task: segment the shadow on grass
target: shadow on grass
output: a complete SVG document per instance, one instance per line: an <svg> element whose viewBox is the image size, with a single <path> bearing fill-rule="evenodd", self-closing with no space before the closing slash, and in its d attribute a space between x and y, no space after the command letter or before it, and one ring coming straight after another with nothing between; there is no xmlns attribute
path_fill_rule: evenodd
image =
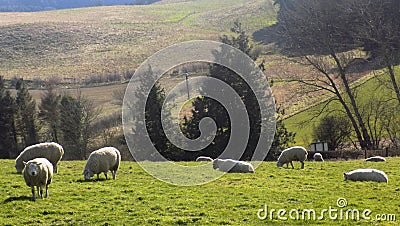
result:
<svg viewBox="0 0 400 226"><path fill-rule="evenodd" d="M101 178L99 179L90 179L88 180L80 179L75 182L82 183L87 183L96 182L100 182L110 180L110 179Z"/></svg>
<svg viewBox="0 0 400 226"><path fill-rule="evenodd" d="M15 175L22 175L22 171L21 173L18 173L15 171L11 172L8 174Z"/></svg>
<svg viewBox="0 0 400 226"><path fill-rule="evenodd" d="M3 204L5 204L16 201L32 201L32 197L28 196L20 196L18 197L10 197L3 201Z"/></svg>

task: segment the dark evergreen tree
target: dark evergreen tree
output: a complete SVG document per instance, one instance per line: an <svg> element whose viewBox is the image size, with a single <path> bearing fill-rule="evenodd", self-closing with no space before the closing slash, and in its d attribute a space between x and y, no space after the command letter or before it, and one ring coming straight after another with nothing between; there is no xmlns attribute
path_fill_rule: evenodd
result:
<svg viewBox="0 0 400 226"><path fill-rule="evenodd" d="M65 159L85 159L85 154L82 149L82 107L78 99L72 96L65 95L61 98L60 111L60 129L62 133L62 144L65 150Z"/></svg>
<svg viewBox="0 0 400 226"><path fill-rule="evenodd" d="M41 103L39 107L39 116L42 120L47 126L51 137L51 141L58 142L59 142L59 136L58 136L60 128L60 104L61 96L57 94L55 90L55 86L51 84L47 84L47 89L44 93L41 98Z"/></svg>
<svg viewBox="0 0 400 226"><path fill-rule="evenodd" d="M16 87L17 91L16 102L17 107L16 124L18 134L23 138L23 146L27 146L38 143L38 133L37 120L36 103L29 92L23 80L22 79L18 81Z"/></svg>
<svg viewBox="0 0 400 226"><path fill-rule="evenodd" d="M139 102L132 103L133 108L130 110L134 111L132 114L134 118L133 120L135 125L133 126L132 131L135 135L131 137L135 139L142 139L146 137L150 138L153 145L164 158L175 161L183 159L183 152L178 148L171 144L165 134L161 119L162 119L161 112L165 98L165 94L163 88L154 80L156 79L150 66L149 66L148 70L138 76L139 85L138 89L134 91L135 98L133 98ZM161 160L149 151L147 155L142 154L151 147L142 147L141 144L143 144L142 140L133 140L136 146L135 151L139 151L143 153L139 155L135 155L135 157L141 156L142 159L135 159L138 160ZM135 106L145 106L144 117L142 112L135 108ZM167 110L167 114L163 116L166 118L165 123L170 123L170 115ZM142 118L144 118L146 131L142 130L143 123ZM152 87L148 96L146 93L147 87Z"/></svg>
<svg viewBox="0 0 400 226"><path fill-rule="evenodd" d="M276 125L276 129L274 139L269 152L266 158L267 161L276 161L280 154L283 149L288 148L290 144L294 143L296 134L293 132L288 131L284 123L284 118L285 112L282 108L277 108Z"/></svg>
<svg viewBox="0 0 400 226"><path fill-rule="evenodd" d="M194 139L200 137L200 132L198 126L201 120L205 117L212 118L217 125L217 129L214 140L209 146L198 152L192 154L192 159L199 155L206 155L215 158L219 156L225 149L229 141L231 134L231 122L227 110L217 101L207 97L197 97L193 103L193 117L185 120L182 127L188 138ZM237 74L231 70L220 65L211 65L209 76L217 79L232 87L241 99L245 106L247 111L250 125L250 134L247 146L241 159L250 160L258 142L261 128L260 108L256 97L254 93L247 83ZM249 43L249 39L242 27L240 22L236 21L231 30L235 35L234 37L222 36L220 41L237 48L246 54L250 55L252 48ZM215 53L216 58L230 59L233 56L227 56L221 53ZM216 87L213 93L220 93L224 95L225 90ZM237 106L237 103L230 102L231 106Z"/></svg>
<svg viewBox="0 0 400 226"><path fill-rule="evenodd" d="M14 121L14 116L16 112L16 108L15 101L8 90L6 90L5 85L5 81L1 75L0 78L0 135L0 158L15 158L18 154L16 137L16 133Z"/></svg>

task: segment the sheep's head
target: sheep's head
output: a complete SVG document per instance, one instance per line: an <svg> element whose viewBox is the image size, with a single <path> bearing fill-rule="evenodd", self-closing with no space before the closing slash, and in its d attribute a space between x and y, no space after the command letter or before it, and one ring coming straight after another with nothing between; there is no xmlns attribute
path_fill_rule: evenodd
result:
<svg viewBox="0 0 400 226"><path fill-rule="evenodd" d="M277 162L277 167L282 167L284 163L280 162Z"/></svg>
<svg viewBox="0 0 400 226"><path fill-rule="evenodd" d="M85 169L83 173L84 177L85 180L89 180L90 178L94 176L94 173L91 171L87 169Z"/></svg>
<svg viewBox="0 0 400 226"><path fill-rule="evenodd" d="M214 159L216 160L213 160L213 169L215 169L219 168L218 165L218 159Z"/></svg>
<svg viewBox="0 0 400 226"><path fill-rule="evenodd" d="M25 161L24 163L25 169L24 169L28 174L29 175L33 177L37 176L39 174L40 170L40 165L42 165L42 163L30 162L26 163Z"/></svg>
<svg viewBox="0 0 400 226"><path fill-rule="evenodd" d="M348 176L345 172L343 175L345 182L348 178Z"/></svg>

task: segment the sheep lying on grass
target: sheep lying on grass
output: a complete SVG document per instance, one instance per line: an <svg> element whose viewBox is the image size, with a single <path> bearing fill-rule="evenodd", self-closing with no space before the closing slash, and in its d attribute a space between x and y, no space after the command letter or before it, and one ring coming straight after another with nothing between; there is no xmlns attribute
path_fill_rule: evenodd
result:
<svg viewBox="0 0 400 226"><path fill-rule="evenodd" d="M315 153L313 156L314 161L324 162L324 161L323 157L321 153Z"/></svg>
<svg viewBox="0 0 400 226"><path fill-rule="evenodd" d="M379 156L372 156L374 157L370 157L364 160L367 162L384 162L387 160L383 157Z"/></svg>
<svg viewBox="0 0 400 226"><path fill-rule="evenodd" d="M359 181L364 181L383 182L388 182L388 178L386 174L382 171L375 169L358 169L345 173L344 174L344 180Z"/></svg>
<svg viewBox="0 0 400 226"><path fill-rule="evenodd" d="M208 162L212 162L214 160L212 158L205 156L198 156L200 157L196 158L196 162L204 161Z"/></svg>
<svg viewBox="0 0 400 226"><path fill-rule="evenodd" d="M58 173L58 164L64 154L64 150L63 150L62 146L54 142L50 142L48 143L41 143L29 146L24 149L16 159L15 167L17 171L17 173L21 173L24 167L23 163L36 158L45 158L52 163L54 171L54 173Z"/></svg>
<svg viewBox="0 0 400 226"><path fill-rule="evenodd" d="M300 146L296 146L288 148L284 150L283 150L278 159L277 163L277 167L282 167L285 163L288 169L288 167L289 162L294 170L294 167L292 161L300 161L301 163L301 169L304 169L304 162L307 158L307 152L305 148Z"/></svg>
<svg viewBox="0 0 400 226"><path fill-rule="evenodd" d="M252 164L247 162L229 159L217 159L213 160L213 167L214 169L218 169L223 172L234 173L254 173L254 168Z"/></svg>
<svg viewBox="0 0 400 226"><path fill-rule="evenodd" d="M48 197L48 187L52 181L53 175L53 165L45 158L36 158L34 159L23 163L25 166L23 173L24 179L27 185L27 186L31 187L32 195L32 199L36 201L35 189L35 185L37 188L38 196L43 199L43 189L45 186L46 190L46 196L44 197Z"/></svg>
<svg viewBox="0 0 400 226"><path fill-rule="evenodd" d="M96 174L97 174L97 179L99 179L99 174L103 172L107 180L108 178L106 173L110 170L112 173L113 178L115 181L117 171L119 167L121 161L121 157L120 153L117 148L111 147L105 147L94 151L90 154L84 169L84 180L88 180Z"/></svg>

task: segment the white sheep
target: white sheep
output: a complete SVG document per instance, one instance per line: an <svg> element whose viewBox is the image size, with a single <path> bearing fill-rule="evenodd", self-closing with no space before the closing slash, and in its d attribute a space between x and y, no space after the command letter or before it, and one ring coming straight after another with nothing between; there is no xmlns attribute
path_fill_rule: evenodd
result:
<svg viewBox="0 0 400 226"><path fill-rule="evenodd" d="M382 171L375 169L358 169L345 173L344 174L344 180L359 181L364 181L383 182L388 182L388 178L386 174Z"/></svg>
<svg viewBox="0 0 400 226"><path fill-rule="evenodd" d="M217 159L213 160L213 167L214 169L218 169L223 172L236 173L254 173L254 168L252 164L247 162L229 159Z"/></svg>
<svg viewBox="0 0 400 226"><path fill-rule="evenodd" d="M23 163L36 158L45 158L49 160L52 164L53 165L54 173L58 173L58 164L64 154L64 150L63 150L62 146L57 143L53 142L48 142L46 143L41 143L29 146L24 149L16 159L15 167L17 171L17 173L21 173L24 167Z"/></svg>
<svg viewBox="0 0 400 226"><path fill-rule="evenodd" d="M323 157L321 153L315 153L313 156L314 161L324 162L324 161Z"/></svg>
<svg viewBox="0 0 400 226"><path fill-rule="evenodd" d="M277 167L282 167L285 163L288 169L288 167L289 162L294 170L294 167L292 161L300 161L301 163L301 169L304 169L304 162L307 158L307 150L303 147L299 146L296 146L288 148L284 150L283 150L278 159L277 163Z"/></svg>
<svg viewBox="0 0 400 226"><path fill-rule="evenodd" d="M36 201L35 189L35 185L37 188L38 197L43 198L43 188L46 188L46 198L49 194L48 191L48 187L52 181L53 175L53 165L45 158L36 158L34 159L23 163L25 166L23 173L24 179L27 185L27 186L31 187L32 195L32 199Z"/></svg>
<svg viewBox="0 0 400 226"><path fill-rule="evenodd" d="M370 157L364 160L367 162L384 162L387 160L383 157L379 156L372 156L374 157Z"/></svg>
<svg viewBox="0 0 400 226"><path fill-rule="evenodd" d="M94 151L90 154L84 169L83 175L85 180L88 180L96 174L97 174L97 179L99 179L99 174L103 172L107 180L107 171L111 170L114 181L116 178L116 174L120 164L121 160L121 156L119 150L113 147L105 147Z"/></svg>
<svg viewBox="0 0 400 226"><path fill-rule="evenodd" d="M196 162L204 161L208 162L212 162L214 160L212 158L205 156L198 156L200 157L196 158Z"/></svg>

